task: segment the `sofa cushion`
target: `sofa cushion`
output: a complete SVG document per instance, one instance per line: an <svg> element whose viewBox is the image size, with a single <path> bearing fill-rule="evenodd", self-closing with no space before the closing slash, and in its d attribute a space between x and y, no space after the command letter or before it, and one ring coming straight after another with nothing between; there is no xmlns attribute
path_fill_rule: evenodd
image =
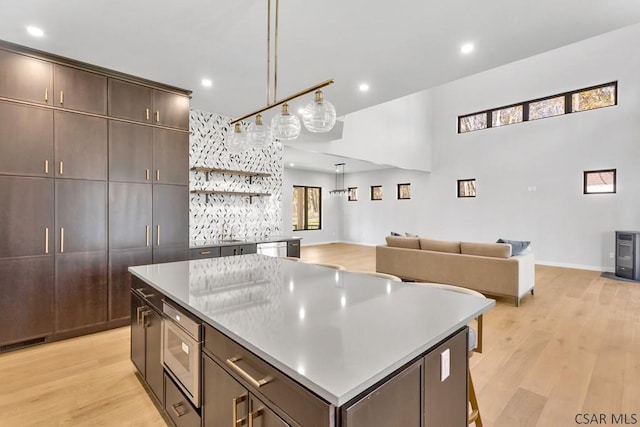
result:
<svg viewBox="0 0 640 427"><path fill-rule="evenodd" d="M529 246L531 242L529 241L522 241L502 239L498 239L496 243L506 243L511 245L512 249L512 256L514 256L522 254Z"/></svg>
<svg viewBox="0 0 640 427"><path fill-rule="evenodd" d="M387 245L391 247L395 247L411 249L420 249L420 245L418 237L391 236L387 236L386 241Z"/></svg>
<svg viewBox="0 0 640 427"><path fill-rule="evenodd" d="M461 242L460 246L462 254L502 258L507 258L511 257L511 245L504 243L489 243L467 242Z"/></svg>
<svg viewBox="0 0 640 427"><path fill-rule="evenodd" d="M461 253L460 245L460 241L447 241L421 238L419 239L420 245L420 249L425 250L440 252L455 253Z"/></svg>

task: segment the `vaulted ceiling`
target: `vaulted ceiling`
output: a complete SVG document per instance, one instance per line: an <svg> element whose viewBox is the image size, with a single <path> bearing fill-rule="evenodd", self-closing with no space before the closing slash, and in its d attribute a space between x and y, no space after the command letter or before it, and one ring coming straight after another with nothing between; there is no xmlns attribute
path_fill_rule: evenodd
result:
<svg viewBox="0 0 640 427"><path fill-rule="evenodd" d="M292 1L282 0L280 4L278 94L280 98L328 78L336 78L336 83L325 90L325 95L342 115L629 25L640 22L640 2L633 0L543 0L520 2L497 0L483 2L464 0L450 1L396 0L392 2L357 0ZM154 80L193 90L192 108L229 115L235 117L259 108L266 103L266 44L267 0L89 0L7 0L0 2L0 39L5 40ZM30 24L44 29L45 37L34 38L24 30ZM469 55L460 54L460 45L473 42L476 49ZM291 104L294 111L310 100L308 96ZM200 80L205 77L214 81L211 88L202 87ZM360 92L357 86L364 81L370 85L369 92Z"/></svg>

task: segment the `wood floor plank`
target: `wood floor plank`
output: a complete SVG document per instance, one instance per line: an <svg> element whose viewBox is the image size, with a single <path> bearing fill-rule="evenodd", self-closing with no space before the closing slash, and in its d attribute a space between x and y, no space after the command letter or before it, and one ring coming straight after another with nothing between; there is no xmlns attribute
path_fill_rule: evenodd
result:
<svg viewBox="0 0 640 427"><path fill-rule="evenodd" d="M519 387L494 424L495 427L532 427L536 426L539 417L546 403L547 398Z"/></svg>

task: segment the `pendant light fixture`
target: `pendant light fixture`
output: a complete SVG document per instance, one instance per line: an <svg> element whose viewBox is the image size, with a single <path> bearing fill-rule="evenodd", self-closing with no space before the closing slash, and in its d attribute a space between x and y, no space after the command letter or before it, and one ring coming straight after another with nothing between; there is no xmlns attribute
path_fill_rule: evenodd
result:
<svg viewBox="0 0 640 427"><path fill-rule="evenodd" d="M335 167L335 189L330 191L329 192L330 196L335 197L343 197L347 195L348 191L345 187L344 180L344 175L345 163L338 163L334 165Z"/></svg>
<svg viewBox="0 0 640 427"><path fill-rule="evenodd" d="M245 132L242 132L241 128L240 123L235 123L234 131L230 133L228 137L226 142L228 151L231 153L236 154L242 153L248 149L248 146L246 137Z"/></svg>
<svg viewBox="0 0 640 427"><path fill-rule="evenodd" d="M301 127L300 119L294 114L289 111L288 102L304 95L315 92L315 100L306 107L303 120L305 127L312 132L326 132L332 129L336 120L335 109L331 103L325 100L321 89L335 82L332 78L279 100L277 98L278 70L278 28L279 0L275 0L274 63L273 69L274 73L273 82L273 100L271 100L271 20L271 0L267 0L267 103L265 107L235 119L229 123L238 125L240 121L256 115L256 122L250 126L247 132L246 145L257 147L266 146L272 137L279 140L294 140L300 135ZM263 124L261 113L282 104L282 110L271 119L271 132L268 132L268 127ZM238 135L238 131L234 130L231 136Z"/></svg>
<svg viewBox="0 0 640 427"><path fill-rule="evenodd" d="M303 122L306 129L311 132L319 133L328 132L334 127L336 120L336 112L334 106L329 102L324 99L323 93L320 89L315 92L315 99L305 107L303 115Z"/></svg>
<svg viewBox="0 0 640 427"><path fill-rule="evenodd" d="M255 122L250 125L247 131L247 141L249 145L257 148L261 148L266 146L270 142L272 137L270 130L268 126L264 125L262 115L257 113Z"/></svg>

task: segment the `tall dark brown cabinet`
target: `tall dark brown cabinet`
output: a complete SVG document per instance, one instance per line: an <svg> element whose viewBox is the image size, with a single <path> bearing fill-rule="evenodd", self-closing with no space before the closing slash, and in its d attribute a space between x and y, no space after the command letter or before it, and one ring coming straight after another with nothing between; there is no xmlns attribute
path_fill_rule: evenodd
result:
<svg viewBox="0 0 640 427"><path fill-rule="evenodd" d="M0 244L0 352L21 347L129 324L131 279L127 270L128 266L188 259L188 141L189 91L168 86L0 41Z"/></svg>

